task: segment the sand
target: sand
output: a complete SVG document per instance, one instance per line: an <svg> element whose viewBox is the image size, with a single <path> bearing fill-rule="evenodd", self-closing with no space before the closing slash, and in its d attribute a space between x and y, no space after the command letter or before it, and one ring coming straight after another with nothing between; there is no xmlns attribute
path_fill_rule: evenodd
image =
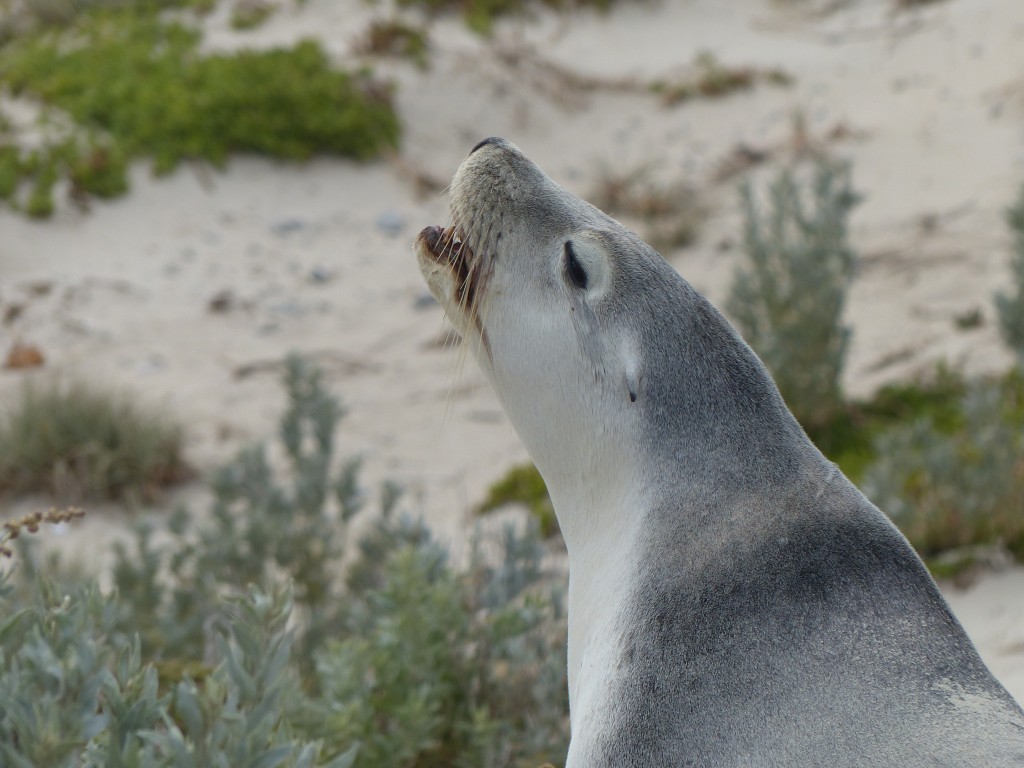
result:
<svg viewBox="0 0 1024 768"><path fill-rule="evenodd" d="M720 304L739 256L736 183L744 177L760 183L779 163L812 144L853 162L855 186L865 197L852 219L852 238L863 263L846 312L855 333L844 386L855 396L947 361L970 372L1001 371L1011 363L995 328L992 294L1008 280L1009 237L1002 217L1024 178L1024 5L1017 0L948 0L897 14L888 0L828 4L754 0L643 3L569 17L549 12L499 25L493 40L479 39L453 18L431 22L430 68L423 71L406 62L368 60L354 52L367 23L390 10L355 0L309 0L300 7L288 4L257 31L231 31L225 9L208 20L207 48L267 47L315 36L342 65L369 63L396 82L396 103L404 125L402 148L392 159L366 165L327 158L296 166L252 158L234 158L225 172L190 165L156 180L143 163L133 169L131 194L83 212L63 201L53 219L42 224L0 210L0 309L21 303L23 314L0 330L0 353L16 340L40 346L47 363L39 372L0 372L0 403L8 402L27 378L75 375L138 392L187 423L189 461L211 468L248 443L271 438L284 401L277 366L289 351L303 352L318 360L349 411L339 440L341 455L362 454L369 487L391 478L407 488L406 508L423 516L458 553L472 525L472 509L488 486L527 456L476 366L439 342L446 330L440 309L430 300L410 251L420 227L447 221L445 200L413 182L418 175L445 184L470 146L489 134L511 138L567 188L586 196L598 182L602 168L648 168L655 179L693 183L709 203L708 219L697 245L664 254L683 275ZM1024 569L988 575L969 591L946 591L987 661L1019 699L1024 699ZM727 98L667 108L640 84L680 73L704 50L725 64L784 69L794 79L790 88L766 85ZM130 521L123 512L96 507L76 535L60 537L68 550L99 555ZM739 146L770 153L774 162L722 181ZM193 487L166 500L202 504L202 492ZM977 310L981 325L960 331L955 320ZM20 499L14 512L44 500Z"/></svg>

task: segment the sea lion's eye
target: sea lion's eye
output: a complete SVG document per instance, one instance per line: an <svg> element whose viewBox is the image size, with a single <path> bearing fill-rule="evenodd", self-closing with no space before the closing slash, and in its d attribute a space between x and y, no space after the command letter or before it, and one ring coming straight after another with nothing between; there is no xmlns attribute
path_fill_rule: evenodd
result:
<svg viewBox="0 0 1024 768"><path fill-rule="evenodd" d="M573 246L571 241L567 241L564 246L565 258L566 261L565 268L569 279L575 287L581 290L585 290L588 285L588 277L586 272L576 257Z"/></svg>

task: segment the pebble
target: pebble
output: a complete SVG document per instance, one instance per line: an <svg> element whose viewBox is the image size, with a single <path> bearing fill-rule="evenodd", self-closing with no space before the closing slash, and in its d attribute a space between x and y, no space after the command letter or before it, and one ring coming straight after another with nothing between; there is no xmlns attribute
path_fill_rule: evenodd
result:
<svg viewBox="0 0 1024 768"><path fill-rule="evenodd" d="M382 233L391 237L395 237L399 235L405 227L406 223L405 217L399 212L393 210L389 210L381 213L376 220L376 226Z"/></svg>
<svg viewBox="0 0 1024 768"><path fill-rule="evenodd" d="M317 265L312 268L309 273L309 281L316 284L323 284L332 280L335 274L333 270L323 265Z"/></svg>
<svg viewBox="0 0 1024 768"><path fill-rule="evenodd" d="M5 360L4 367L11 369L23 369L39 367L43 365L45 361L45 357L39 348L34 345L15 342L9 351Z"/></svg>
<svg viewBox="0 0 1024 768"><path fill-rule="evenodd" d="M306 310L299 302L292 300L286 300L269 305L267 308L271 313L281 316L290 317L299 317L306 314Z"/></svg>
<svg viewBox="0 0 1024 768"><path fill-rule="evenodd" d="M231 311L236 306L236 299L232 289L223 289L215 294L208 302L208 310L212 313L225 313Z"/></svg>
<svg viewBox="0 0 1024 768"><path fill-rule="evenodd" d="M295 218L289 218L277 221L271 225L271 229L274 234L281 236L287 236L300 231L306 228L306 224L303 220Z"/></svg>

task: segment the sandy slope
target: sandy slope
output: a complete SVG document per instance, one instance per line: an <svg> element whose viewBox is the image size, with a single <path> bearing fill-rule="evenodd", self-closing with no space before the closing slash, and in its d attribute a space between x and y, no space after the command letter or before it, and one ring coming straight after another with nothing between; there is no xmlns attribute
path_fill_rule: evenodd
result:
<svg viewBox="0 0 1024 768"><path fill-rule="evenodd" d="M393 161L366 165L324 159L298 167L242 158L223 173L189 167L158 181L138 166L130 196L83 213L66 206L43 225L0 211L0 309L18 303L27 308L12 325L0 328L1 353L14 338L40 345L49 359L42 375L71 372L142 392L186 419L191 461L203 467L272 432L283 398L273 364L294 349L319 359L351 412L344 424L342 452L363 454L369 483L392 477L408 487L410 506L459 547L474 504L490 483L526 456L475 366L436 344L445 329L439 308L428 300L409 248L421 226L446 221L446 206L438 194L417 192L411 171L446 182L469 146L488 134L510 137L567 187L586 195L604 164L626 169L649 163L666 180L685 177L702 189L713 207L699 245L668 256L684 275L716 301L723 298L738 254L735 182L715 182L739 143L783 158L809 138L854 161L856 186L866 197L854 216L853 239L865 259L847 311L856 332L846 386L859 394L945 359L974 371L1004 368L1009 362L994 329L990 295L1005 281L1009 242L1001 215L1024 178L1024 5L1017 0L952 0L898 15L887 0L855 1L832 13L815 14L815 5L754 0L666 0L623 7L606 16L544 14L530 23L507 23L490 42L473 37L454 19L433 24L431 67L424 73L405 63L374 62L398 83L397 103L406 128L402 151ZM950 597L986 656L1019 698L1024 698L1024 571L1010 571ZM269 46L317 36L341 63L355 63L354 42L371 18L386 11L355 0L311 0L250 33L233 32L222 13L209 21L208 47ZM722 100L666 109L649 92L614 87L679 73L703 49L727 64L783 68L795 78L792 88L764 87ZM96 552L124 518L96 511L69 548ZM958 332L953 319L976 308L984 314L981 328ZM0 398L10 398L26 374L2 372ZM794 135L792 114L803 113L807 136ZM222 294L228 310L212 313L209 302Z"/></svg>

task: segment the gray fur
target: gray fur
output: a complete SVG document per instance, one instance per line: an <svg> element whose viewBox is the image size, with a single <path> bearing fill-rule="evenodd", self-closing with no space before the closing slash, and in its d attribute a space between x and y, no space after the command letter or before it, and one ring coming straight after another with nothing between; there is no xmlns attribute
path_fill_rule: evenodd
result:
<svg viewBox="0 0 1024 768"><path fill-rule="evenodd" d="M1024 713L986 668L921 562L897 529L814 447L789 412L764 366L719 313L646 244L608 217L554 184L512 145L494 138L475 149L453 184L453 210L487 275L481 315L490 346L483 364L551 489L570 552L570 576L596 535L569 501L614 468L620 442L622 462L635 459L644 505L614 510L621 518L637 521L634 555L625 558L628 588L622 601L609 604L605 634L615 651L605 668L598 709L589 722L572 721L588 736L569 751L573 768L652 766L1024 766ZM489 293L515 293L502 275L517 272L549 301L562 303L590 367L566 388L556 380L550 410L534 420L515 394L535 373L503 360L510 347L498 332L517 304L495 295L493 323L488 320ZM584 231L605 241L612 255L609 290L594 299L558 284L557 272L534 260L557 258L555 245ZM538 431L537 424L585 436L577 451L597 456L581 478L569 478L555 438ZM572 388L600 391L584 403L601 407L576 407ZM613 356L633 343L641 354L623 365ZM522 244L539 242L536 254Z"/></svg>

